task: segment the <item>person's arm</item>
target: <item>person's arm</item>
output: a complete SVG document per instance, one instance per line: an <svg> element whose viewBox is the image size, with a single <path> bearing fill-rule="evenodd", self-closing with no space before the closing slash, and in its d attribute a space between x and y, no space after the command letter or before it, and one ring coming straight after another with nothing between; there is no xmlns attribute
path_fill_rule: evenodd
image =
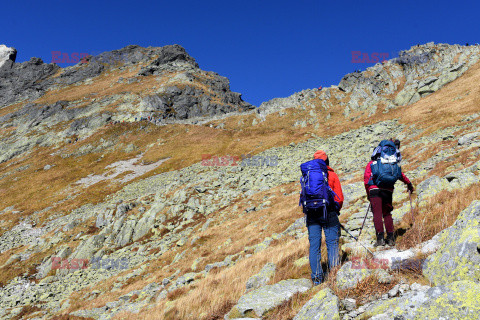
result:
<svg viewBox="0 0 480 320"><path fill-rule="evenodd" d="M414 192L414 188L413 185L406 175L403 173L402 173L400 178L400 182L401 181L407 185L407 187L408 191L412 193Z"/></svg>
<svg viewBox="0 0 480 320"><path fill-rule="evenodd" d="M299 199L299 206L301 206L303 201L303 187L302 187L301 187ZM302 181L301 179L303 178L300 178L300 185L302 186Z"/></svg>
<svg viewBox="0 0 480 320"><path fill-rule="evenodd" d="M336 195L335 198L335 200L338 204L338 211L340 211L343 205L344 199L344 197L340 181L337 175L336 174L336 178L334 182L334 191Z"/></svg>
<svg viewBox="0 0 480 320"><path fill-rule="evenodd" d="M411 182L408 178L403 172L401 175L401 176L400 180L404 183L408 185L409 184L411 184Z"/></svg>
<svg viewBox="0 0 480 320"><path fill-rule="evenodd" d="M334 201L335 201L338 212L339 212L343 205L344 199L344 197L339 178L337 174L332 170L333 171L329 171L328 183L330 187L334 193Z"/></svg>
<svg viewBox="0 0 480 320"><path fill-rule="evenodd" d="M364 175L364 183L367 195L368 198L368 191L372 177L371 162L369 162L366 167Z"/></svg>

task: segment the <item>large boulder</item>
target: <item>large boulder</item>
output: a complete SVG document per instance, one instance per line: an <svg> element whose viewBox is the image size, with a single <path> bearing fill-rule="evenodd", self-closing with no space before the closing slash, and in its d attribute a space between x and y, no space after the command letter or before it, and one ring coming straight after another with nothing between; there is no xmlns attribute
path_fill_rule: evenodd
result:
<svg viewBox="0 0 480 320"><path fill-rule="evenodd" d="M448 181L439 177L435 175L434 175L420 183L417 188L418 196L420 200L423 200L434 195L439 192L443 190L448 188Z"/></svg>
<svg viewBox="0 0 480 320"><path fill-rule="evenodd" d="M310 300L306 303L294 318L293 320L333 320L340 319L339 312L339 298L335 295L331 289L327 288L320 291Z"/></svg>
<svg viewBox="0 0 480 320"><path fill-rule="evenodd" d="M311 281L307 279L290 279L281 281L273 285L267 285L252 291L242 296L236 304L225 318L230 319L239 318L247 316L252 317L260 317L268 311L278 306L292 297L295 293L303 293L312 287Z"/></svg>
<svg viewBox="0 0 480 320"><path fill-rule="evenodd" d="M409 87L402 89L397 95L394 100L394 103L399 106L403 106L409 104L412 99L416 93L415 89L410 87Z"/></svg>
<svg viewBox="0 0 480 320"><path fill-rule="evenodd" d="M164 204L159 202L155 202L153 206L142 216L135 226L132 238L134 242L138 240L148 233L154 226L156 219L156 215L164 208Z"/></svg>
<svg viewBox="0 0 480 320"><path fill-rule="evenodd" d="M471 142L479 137L480 137L480 132L474 132L472 133L466 134L462 136L458 139L458 145L467 145L471 143Z"/></svg>
<svg viewBox="0 0 480 320"><path fill-rule="evenodd" d="M446 175L444 178L449 182L448 187L449 190L454 190L464 188L473 184L475 184L479 182L479 177L477 176L472 172L467 169L468 170L463 170L451 173Z"/></svg>
<svg viewBox="0 0 480 320"><path fill-rule="evenodd" d="M15 48L10 48L4 45L0 45L0 70L5 64L6 68L11 68L16 59L16 56L17 52Z"/></svg>
<svg viewBox="0 0 480 320"><path fill-rule="evenodd" d="M246 284L246 290L247 292L261 287L267 285L270 280L272 279L275 274L276 270L276 268L275 264L271 263L267 263L261 270L259 273L249 278Z"/></svg>
<svg viewBox="0 0 480 320"><path fill-rule="evenodd" d="M442 286L432 288L427 291L427 293L431 298L429 299L418 308L416 318L429 319L472 319L477 318L480 314L480 285L478 282L466 281L458 281Z"/></svg>
<svg viewBox="0 0 480 320"><path fill-rule="evenodd" d="M105 236L103 235L95 235L83 241L82 242L76 249L74 253L73 253L71 257L75 259L91 259L94 255L103 245L105 240Z"/></svg>
<svg viewBox="0 0 480 320"><path fill-rule="evenodd" d="M129 219L123 224L121 229L117 235L115 241L117 247L122 247L128 244L132 239L133 233L134 235L135 226L137 221L134 219Z"/></svg>
<svg viewBox="0 0 480 320"><path fill-rule="evenodd" d="M426 259L423 269L423 274L431 281L437 285L445 284L457 280L468 280L480 282L480 205L480 201L474 201L470 206L460 213L455 223L450 227L441 232L437 238L440 248Z"/></svg>

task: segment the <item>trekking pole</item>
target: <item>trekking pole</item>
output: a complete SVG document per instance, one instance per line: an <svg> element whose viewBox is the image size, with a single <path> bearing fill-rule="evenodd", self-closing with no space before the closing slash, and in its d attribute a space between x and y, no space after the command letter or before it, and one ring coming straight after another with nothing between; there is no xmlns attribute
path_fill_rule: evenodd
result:
<svg viewBox="0 0 480 320"><path fill-rule="evenodd" d="M340 226L348 235L349 235L357 241L358 241L358 238L357 238L350 233L341 223ZM359 244L361 245L374 257L375 257L372 251L367 248L366 246L361 243Z"/></svg>
<svg viewBox="0 0 480 320"><path fill-rule="evenodd" d="M413 192L409 191L410 207L410 209L412 217L412 227L414 223L414 215L412 201L412 193Z"/></svg>
<svg viewBox="0 0 480 320"><path fill-rule="evenodd" d="M368 215L368 213L371 207L371 203L370 203L367 209L366 214L363 221L362 226L359 233L358 238L360 238L360 236L364 227L365 222ZM357 240L358 242L358 239Z"/></svg>

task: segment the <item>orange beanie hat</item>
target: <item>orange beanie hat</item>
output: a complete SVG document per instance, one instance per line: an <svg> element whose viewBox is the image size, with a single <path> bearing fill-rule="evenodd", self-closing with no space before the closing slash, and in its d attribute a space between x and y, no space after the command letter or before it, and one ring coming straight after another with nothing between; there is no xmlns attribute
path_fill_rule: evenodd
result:
<svg viewBox="0 0 480 320"><path fill-rule="evenodd" d="M319 150L314 153L314 159L320 159L326 161L327 157L327 155L323 150Z"/></svg>

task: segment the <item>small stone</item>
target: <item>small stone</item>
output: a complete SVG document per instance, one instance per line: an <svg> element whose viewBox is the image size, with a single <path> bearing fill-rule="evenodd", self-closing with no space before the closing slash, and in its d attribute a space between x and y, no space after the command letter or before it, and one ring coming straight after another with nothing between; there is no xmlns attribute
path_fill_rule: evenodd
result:
<svg viewBox="0 0 480 320"><path fill-rule="evenodd" d="M399 285L395 285L388 293L388 297L392 298L393 297L397 296L397 295L399 291Z"/></svg>
<svg viewBox="0 0 480 320"><path fill-rule="evenodd" d="M181 247L186 244L187 240L187 238L186 237L182 237L181 239L176 242L176 245L180 247Z"/></svg>
<svg viewBox="0 0 480 320"><path fill-rule="evenodd" d="M410 285L410 289L413 290L421 290L422 287L423 286L417 283L414 283Z"/></svg>
<svg viewBox="0 0 480 320"><path fill-rule="evenodd" d="M400 294L402 294L407 291L409 290L409 285L407 284L402 284L399 286L399 290Z"/></svg>
<svg viewBox="0 0 480 320"><path fill-rule="evenodd" d="M351 298L347 298L341 301L341 302L345 310L349 312L355 310L356 308L356 300Z"/></svg>
<svg viewBox="0 0 480 320"><path fill-rule="evenodd" d="M206 192L207 188L200 186L196 186L195 189L195 191L199 192L197 193L202 193Z"/></svg>

